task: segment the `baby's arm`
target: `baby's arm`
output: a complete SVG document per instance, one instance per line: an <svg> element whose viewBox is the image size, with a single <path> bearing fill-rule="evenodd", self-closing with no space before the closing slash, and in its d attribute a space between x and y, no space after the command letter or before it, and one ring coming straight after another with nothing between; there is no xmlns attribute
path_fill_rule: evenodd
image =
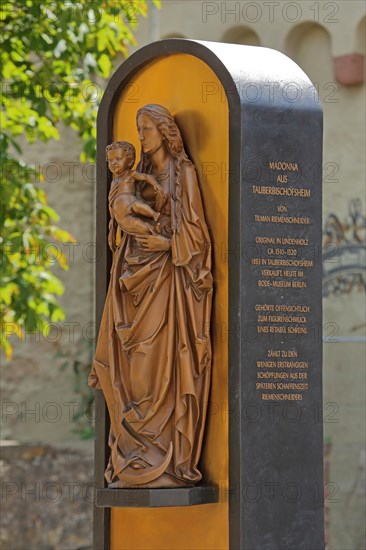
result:
<svg viewBox="0 0 366 550"><path fill-rule="evenodd" d="M160 186L155 178L155 177L150 174L148 174L140 173L135 171L131 173L131 175L135 180L136 181L143 181L145 182L154 188L155 192L158 193L162 192Z"/></svg>
<svg viewBox="0 0 366 550"><path fill-rule="evenodd" d="M131 176L137 181L141 181L145 182L151 186L152 186L156 194L155 201L155 209L160 212L164 201L164 197L162 189L155 178L155 177L150 174L139 173L135 171L131 172Z"/></svg>

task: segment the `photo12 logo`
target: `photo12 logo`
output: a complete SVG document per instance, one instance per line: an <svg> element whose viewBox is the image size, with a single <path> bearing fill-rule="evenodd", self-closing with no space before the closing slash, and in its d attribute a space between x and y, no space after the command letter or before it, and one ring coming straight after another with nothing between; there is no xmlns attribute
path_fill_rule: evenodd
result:
<svg viewBox="0 0 366 550"><path fill-rule="evenodd" d="M216 2L208 1L202 3L202 23L209 23L215 21L220 21L221 23L254 24L260 22L274 23L278 21L289 23L297 23L301 21L311 21L319 23L339 23L338 15L340 8L338 2L282 2L278 1L224 2Z"/></svg>

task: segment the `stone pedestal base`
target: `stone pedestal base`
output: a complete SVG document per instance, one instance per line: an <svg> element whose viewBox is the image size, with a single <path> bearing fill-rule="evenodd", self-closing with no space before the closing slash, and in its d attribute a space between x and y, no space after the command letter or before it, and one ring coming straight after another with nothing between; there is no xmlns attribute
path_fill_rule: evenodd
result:
<svg viewBox="0 0 366 550"><path fill-rule="evenodd" d="M96 503L97 507L131 507L129 508L144 507L150 508L155 507L173 507L199 505L217 503L219 499L219 493L217 485L204 485L195 487L183 488L140 489L137 488L121 489L97 489L96 494Z"/></svg>

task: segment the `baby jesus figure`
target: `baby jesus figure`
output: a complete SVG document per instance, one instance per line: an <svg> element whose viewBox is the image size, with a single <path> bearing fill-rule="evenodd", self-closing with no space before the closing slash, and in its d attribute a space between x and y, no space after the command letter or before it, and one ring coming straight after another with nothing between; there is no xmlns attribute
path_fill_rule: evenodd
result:
<svg viewBox="0 0 366 550"><path fill-rule="evenodd" d="M156 223L160 216L160 211L163 205L164 199L162 190L154 177L148 174L142 174L132 170L135 160L135 148L131 143L124 141L118 141L112 143L106 147L106 157L108 162L108 166L113 175L110 194L110 203L113 199L114 207L118 207L119 216L117 221L123 230L132 235L137 234L158 234L160 231L159 222L154 226L147 221L144 221L135 215L152 218ZM143 181L154 188L155 194L155 210L148 204L136 196L136 181ZM113 229L114 221L112 217L110 230Z"/></svg>

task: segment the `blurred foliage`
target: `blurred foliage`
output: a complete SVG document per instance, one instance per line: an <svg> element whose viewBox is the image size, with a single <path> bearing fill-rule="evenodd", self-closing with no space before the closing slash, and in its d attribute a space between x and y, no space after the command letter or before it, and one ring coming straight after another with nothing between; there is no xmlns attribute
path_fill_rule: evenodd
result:
<svg viewBox="0 0 366 550"><path fill-rule="evenodd" d="M95 391L88 386L85 382L90 372L90 365L92 364L94 353L94 343L89 340L81 339L73 346L72 355L71 357L67 350L58 351L55 355L55 359L62 362L58 365L61 371L71 367L74 385L73 390L79 396L79 401L73 411L72 421L74 426L72 431L82 439L94 439L95 398Z"/></svg>
<svg viewBox="0 0 366 550"><path fill-rule="evenodd" d="M22 337L22 331L41 331L47 335L49 322L61 321L65 316L57 298L64 291L61 282L51 271L55 264L67 270L67 262L56 243L74 242L73 236L56 226L58 215L48 206L46 194L38 187L35 166L26 165L22 160L21 143L28 142L58 140L61 124L73 128L82 140L83 146L80 156L82 162L93 161L95 156L95 126L97 110L105 80L110 76L115 57L127 54L127 45L135 43L133 32L138 23L138 17L147 15L148 2L144 0L89 2L85 0L71 1L37 0L9 1L2 2L0 16L2 44L0 63L2 87L0 112L2 133L0 147L2 186L0 206L1 212L1 253L0 262L2 277L0 289L0 344L10 358L12 349L9 340L11 333Z"/></svg>

